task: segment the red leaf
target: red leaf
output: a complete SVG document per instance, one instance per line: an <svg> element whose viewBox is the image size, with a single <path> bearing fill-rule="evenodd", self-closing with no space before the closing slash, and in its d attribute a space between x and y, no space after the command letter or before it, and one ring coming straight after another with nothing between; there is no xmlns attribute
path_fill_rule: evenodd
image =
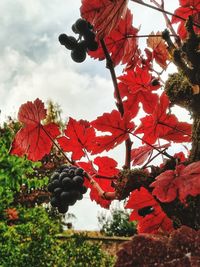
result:
<svg viewBox="0 0 200 267"><path fill-rule="evenodd" d="M154 188L152 193L162 202L170 202L172 201L178 196L181 201L185 202L187 195L196 196L200 193L200 161L190 164L186 167L183 165L178 165L175 171L171 170L166 171L156 177L156 181L151 184L151 187L155 187Z"/></svg>
<svg viewBox="0 0 200 267"><path fill-rule="evenodd" d="M41 120L45 119L46 115L46 110L41 100L37 99L33 102L28 102L22 105L19 110L18 116L18 120L23 123L23 127L19 130L15 137L14 141L13 141L10 153L20 156L27 155L28 160L36 161L42 159L45 154L49 154L51 150L53 142L50 138L54 139L60 134L58 126L54 122L47 125L42 125Z"/></svg>
<svg viewBox="0 0 200 267"><path fill-rule="evenodd" d="M117 169L117 162L113 159L106 156L102 157L96 157L94 160L94 164L95 164L99 167L98 171L98 175L106 176L110 176L110 177L118 174L119 173L119 169Z"/></svg>
<svg viewBox="0 0 200 267"><path fill-rule="evenodd" d="M138 66L133 70L128 70L126 74L117 78L127 87L126 92L124 89L121 84L119 89L123 88L122 96L127 96L127 100L125 105L132 106L138 106L139 103L142 103L144 111L148 113L152 113L158 100L158 96L156 94L152 94L152 90L156 90L161 86L159 85L153 86L152 83L153 78L152 76L147 68L143 69Z"/></svg>
<svg viewBox="0 0 200 267"><path fill-rule="evenodd" d="M135 134L145 133L144 134L143 139L147 142L151 144L154 144L157 139L160 138L164 139L168 141L181 142L187 142L191 141L191 125L187 123L183 122L179 122L175 115L172 115L168 113L166 113L169 103L167 96L163 93L160 98L160 100L154 108L152 115L149 115L141 119L141 125L136 129Z"/></svg>
<svg viewBox="0 0 200 267"><path fill-rule="evenodd" d="M134 28L132 24L132 15L130 11L131 10L127 10L126 15L123 19L121 19L118 26L108 35L104 38L104 41L109 53L111 56L112 61L115 66L122 62L122 64L126 64L133 60L134 56L135 58L136 51L138 48L137 42L138 44L137 38L135 38L137 35L138 29ZM105 58L105 57L100 41L98 50L93 52L89 52L90 57L101 59L101 60Z"/></svg>
<svg viewBox="0 0 200 267"><path fill-rule="evenodd" d="M127 7L127 0L114 0L110 1L106 0L82 0L82 5L80 9L82 17L84 18L91 23L94 27L95 31L97 31L97 37L100 39L104 38L107 35L114 29L116 28L120 21L122 17L124 17L126 13Z"/></svg>
<svg viewBox="0 0 200 267"><path fill-rule="evenodd" d="M152 48L153 52L152 53L154 59L155 57L156 62L162 67L160 68L166 69L167 65L167 60L171 59L170 58L167 48L167 47L162 37L160 32L156 32L158 33L156 34L160 36L154 37L149 36L147 40L147 43L148 47ZM154 35L154 32L150 33L153 35Z"/></svg>
<svg viewBox="0 0 200 267"><path fill-rule="evenodd" d="M142 165L147 159L151 153L153 149L153 148L147 145L134 149L132 149L131 154L131 160L133 161L132 164L133 166L138 165Z"/></svg>
<svg viewBox="0 0 200 267"><path fill-rule="evenodd" d="M67 152L72 152L72 158L73 160L77 160L81 159L81 157L85 156L85 151L83 150L91 151L92 142L95 136L95 132L93 127L86 121L81 120L77 121L73 118L69 118L69 121L66 127L65 132L65 136L58 138L58 141L62 149Z"/></svg>
<svg viewBox="0 0 200 267"><path fill-rule="evenodd" d="M145 188L141 188L140 190L136 190L132 192L126 205L125 208L132 209L133 209L133 211L130 216L130 220L138 220L138 226L137 224L138 232L141 233L156 233L160 231L162 231L167 232L172 230L173 228L172 223L171 221L161 209L159 205L153 197ZM140 216L138 213L141 209L146 207L152 207L153 211L152 213L145 216Z"/></svg>
<svg viewBox="0 0 200 267"><path fill-rule="evenodd" d="M193 18L193 22L200 24L200 15L199 17L200 11L200 4L199 0L179 0L180 7L175 10L174 14L181 17L186 19L190 16L194 17ZM181 38L184 39L187 37L187 34L185 26L185 21L181 20L181 19L174 16L172 18L172 23L177 23L179 24L178 29L178 33ZM195 26L194 25L194 29L196 33L198 33L200 32L200 28Z"/></svg>
<svg viewBox="0 0 200 267"><path fill-rule="evenodd" d="M122 118L120 114L117 110L114 110L110 113L105 113L92 122L90 123L99 131L105 132L109 132L112 134L110 135L100 136L96 137L94 141L97 143L93 146L92 153L94 154L99 153L105 150L107 151L115 147L124 141L128 138L128 133L133 130L135 126L133 122L130 122L130 114L126 113Z"/></svg>
<svg viewBox="0 0 200 267"><path fill-rule="evenodd" d="M132 164L133 166L138 165L142 165L147 159L150 155L154 149L154 148L150 147L152 146L145 145L143 146L142 146L138 148L132 149L131 154L131 160L133 161ZM164 148L166 148L170 146L169 142L168 144L167 144L160 146L154 146L159 149Z"/></svg>

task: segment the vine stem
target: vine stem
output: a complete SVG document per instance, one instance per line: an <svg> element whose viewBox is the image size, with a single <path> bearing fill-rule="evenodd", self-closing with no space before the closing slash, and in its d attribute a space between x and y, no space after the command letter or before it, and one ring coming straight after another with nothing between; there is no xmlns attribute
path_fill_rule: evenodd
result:
<svg viewBox="0 0 200 267"><path fill-rule="evenodd" d="M192 137L192 135L190 134L188 134L183 130L177 128L169 125L162 122L159 122L158 120L158 124L168 127L178 132L182 133L187 136Z"/></svg>
<svg viewBox="0 0 200 267"><path fill-rule="evenodd" d="M131 1L139 4L150 8L158 11L169 15L172 16L173 16L180 19L181 20L186 21L188 20L178 15L172 13L168 11L163 9L163 8L153 6L149 4L142 2L144 1L136 0L131 0ZM200 25L196 23L193 22L193 25L199 28L200 28Z"/></svg>
<svg viewBox="0 0 200 267"><path fill-rule="evenodd" d="M119 90L116 76L113 63L110 55L103 39L101 39L100 42L106 58L106 67L109 69L114 87L115 95L117 100L116 105L122 117L123 117L124 113L124 108L123 104ZM125 162L125 167L129 169L130 169L131 161L131 152L132 142L129 135L129 137L125 142L126 151Z"/></svg>
<svg viewBox="0 0 200 267"><path fill-rule="evenodd" d="M87 172L85 176L93 187L94 188L97 190L99 196L103 199L108 200L112 200L116 199L116 192L105 192L100 186L98 182L96 182L90 174L88 174Z"/></svg>
<svg viewBox="0 0 200 267"><path fill-rule="evenodd" d="M41 127L42 129L52 142L65 158L69 164L73 165L75 163L69 159L63 151L58 145L48 132L46 130L43 126L42 124Z"/></svg>
<svg viewBox="0 0 200 267"><path fill-rule="evenodd" d="M168 148L164 148L163 150L159 152L148 160L146 164L142 166L142 169L148 168L147 167L149 164L151 162L162 153L166 151L165 150Z"/></svg>

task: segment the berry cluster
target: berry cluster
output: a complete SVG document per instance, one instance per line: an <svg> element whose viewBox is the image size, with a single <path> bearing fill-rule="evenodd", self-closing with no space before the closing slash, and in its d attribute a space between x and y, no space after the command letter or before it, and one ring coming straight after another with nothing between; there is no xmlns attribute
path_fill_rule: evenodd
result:
<svg viewBox="0 0 200 267"><path fill-rule="evenodd" d="M98 48L98 44L95 40L95 33L94 33L92 25L85 20L81 18L80 18L72 25L72 29L74 33L79 34L79 36L77 40L74 36L69 36L65 34L60 34L59 38L58 38L60 43L65 46L68 50L71 50L71 58L76 62L80 63L84 61L86 59L86 55L87 51L96 51Z"/></svg>
<svg viewBox="0 0 200 267"><path fill-rule="evenodd" d="M50 183L48 185L48 191L52 193L50 202L53 207L57 207L60 214L61 213L65 213L68 211L68 207L75 204L77 200L81 200L83 198L83 194L87 193L87 188L83 185L84 183L84 174L85 174L83 169L72 166L63 165L53 173L50 179Z"/></svg>

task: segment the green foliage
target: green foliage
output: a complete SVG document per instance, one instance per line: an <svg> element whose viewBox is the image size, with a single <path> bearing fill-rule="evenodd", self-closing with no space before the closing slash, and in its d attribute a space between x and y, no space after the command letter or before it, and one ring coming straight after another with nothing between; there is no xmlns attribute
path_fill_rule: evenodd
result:
<svg viewBox="0 0 200 267"><path fill-rule="evenodd" d="M111 216L105 216L103 213L98 216L98 221L100 225L101 229L99 230L104 234L108 236L134 236L132 235L136 234L136 222L129 221L129 214L127 211L118 209L112 209L111 212Z"/></svg>
<svg viewBox="0 0 200 267"><path fill-rule="evenodd" d="M21 185L24 184L29 188L33 187L34 188L40 188L46 185L48 181L47 177L42 179L38 179L38 177L34 177L35 173L34 168L38 168L41 164L40 162L34 163L28 160L24 156L23 158L11 155L9 153L10 146L13 138L14 133L19 129L20 125L16 122L10 121L9 123L5 123L3 127L0 127L0 187L0 214L8 207L12 204L16 193L20 192Z"/></svg>
<svg viewBox="0 0 200 267"><path fill-rule="evenodd" d="M61 247L66 251L65 257L69 267L112 267L114 263L115 259L115 258L107 254L101 250L100 243L91 243L85 240L88 238L82 234L78 234L69 242L64 242Z"/></svg>
<svg viewBox="0 0 200 267"><path fill-rule="evenodd" d="M19 219L15 225L9 226L4 222L0 222L0 267L33 267L37 267L41 266L50 267L62 267L66 266L71 267L87 266L102 267L111 267L114 259L104 254L100 248L100 245L92 244L88 243L82 236L78 236L74 239L65 241L58 240L57 236L61 231L61 226L59 217L52 216L42 207L36 207L30 209L18 208L19 214L20 215Z"/></svg>

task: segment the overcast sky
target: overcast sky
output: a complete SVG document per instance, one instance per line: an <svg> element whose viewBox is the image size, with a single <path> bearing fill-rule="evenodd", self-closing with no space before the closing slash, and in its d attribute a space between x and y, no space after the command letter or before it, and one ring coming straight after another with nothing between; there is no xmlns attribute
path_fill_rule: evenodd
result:
<svg viewBox="0 0 200 267"><path fill-rule="evenodd" d="M113 89L109 74L105 66L105 62L100 62L92 60L88 57L84 63L78 64L72 61L70 57L70 53L59 44L58 39L59 34L64 32L72 35L71 26L80 16L79 11L81 0L53 0L49 1L39 0L0 0L0 7L0 107L1 113L0 118L0 122L4 122L8 114L16 118L19 106L27 101L35 100L37 97L44 101L51 99L60 105L63 112L63 118L70 116L76 119L86 119L91 120L106 111L110 111L114 107L113 94ZM164 30L165 26L163 22L162 14L131 2L128 6L132 9L135 27L141 26L141 34L148 34L152 31ZM70 212L74 212L77 218L75 225L77 228L88 229L98 229L96 215L101 209L87 198L83 201L71 208ZM178 0L172 0L165 8L172 12L177 5ZM144 47L144 40L139 41Z"/></svg>

